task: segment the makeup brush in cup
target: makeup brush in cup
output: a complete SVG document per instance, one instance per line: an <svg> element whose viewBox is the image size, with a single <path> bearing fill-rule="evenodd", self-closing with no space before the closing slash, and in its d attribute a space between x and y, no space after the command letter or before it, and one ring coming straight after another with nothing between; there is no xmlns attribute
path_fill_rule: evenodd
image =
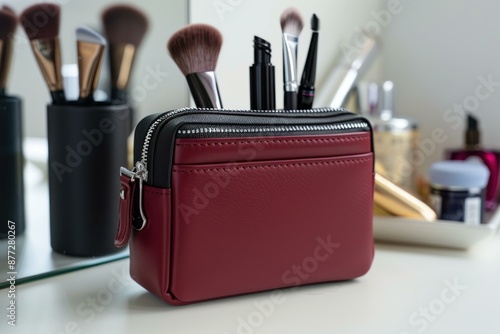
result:
<svg viewBox="0 0 500 334"><path fill-rule="evenodd" d="M53 104L64 104L66 101L63 88L63 81L61 73L61 53L59 40L60 10L60 6L53 3L39 3L25 9L20 16L20 22L30 40L31 46L38 64L51 93Z"/></svg>
<svg viewBox="0 0 500 334"><path fill-rule="evenodd" d="M79 78L80 93L79 94L79 102L83 104L91 104L94 102L93 95L98 83L105 49L107 43L105 38L101 35L89 28L82 26L76 29Z"/></svg>
<svg viewBox="0 0 500 334"><path fill-rule="evenodd" d="M9 8L4 6L0 8L0 97L5 96L6 94L6 88L9 74L11 66L12 52L13 48L12 45L12 41L13 35L16 29L17 23L17 18L13 11Z"/></svg>
<svg viewBox="0 0 500 334"><path fill-rule="evenodd" d="M8 12L10 12L10 13L15 15L15 11L10 7L6 5L2 5L2 6L0 10L4 10ZM17 23L17 20L16 21Z"/></svg>
<svg viewBox="0 0 500 334"><path fill-rule="evenodd" d="M282 13L280 21L283 34L283 69L284 91L284 109L289 110L293 110L298 108L298 92L297 55L299 36L303 28L303 21L299 12L293 8L289 8Z"/></svg>
<svg viewBox="0 0 500 334"><path fill-rule="evenodd" d="M105 35L109 44L108 48L111 79L111 99L116 100L123 103L127 103L128 98L127 89L132 70L134 60L138 49L148 28L148 20L145 14L138 9L128 5L113 5L104 10L101 17Z"/></svg>
<svg viewBox="0 0 500 334"><path fill-rule="evenodd" d="M222 44L222 37L219 31L210 25L202 24L192 24L178 31L172 36L168 42L167 47L172 58L185 76L195 103L198 108L208 108L223 109L222 104L216 79L215 72L218 57Z"/></svg>

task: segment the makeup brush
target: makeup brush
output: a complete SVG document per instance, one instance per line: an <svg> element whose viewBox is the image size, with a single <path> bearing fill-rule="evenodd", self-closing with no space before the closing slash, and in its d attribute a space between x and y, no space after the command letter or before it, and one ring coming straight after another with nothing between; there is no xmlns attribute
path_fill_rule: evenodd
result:
<svg viewBox="0 0 500 334"><path fill-rule="evenodd" d="M63 81L61 73L61 55L59 39L60 9L59 5L52 3L39 3L25 9L20 16L20 22L30 40L32 49L38 64L51 93L51 96L54 104L62 104L66 101L63 88Z"/></svg>
<svg viewBox="0 0 500 334"><path fill-rule="evenodd" d="M2 5L2 8L1 6L0 10L4 10L14 15L15 15L15 11L10 7L6 5Z"/></svg>
<svg viewBox="0 0 500 334"><path fill-rule="evenodd" d="M9 8L4 6L0 10L0 97L6 96L6 87L11 65L12 53L13 48L12 45L12 41L13 35L16 29L17 23L17 18L13 11Z"/></svg>
<svg viewBox="0 0 500 334"><path fill-rule="evenodd" d="M284 91L284 109L289 110L293 110L298 108L297 99L298 90L297 67L298 38L303 28L303 21L299 12L293 8L289 8L282 13L280 22L283 34L283 69Z"/></svg>
<svg viewBox="0 0 500 334"><path fill-rule="evenodd" d="M105 48L107 43L105 38L96 32L84 26L76 28L78 64L79 74L79 83L80 87L79 102L85 104L93 104L93 95L98 83Z"/></svg>
<svg viewBox="0 0 500 334"><path fill-rule="evenodd" d="M299 109L308 109L312 108L313 103L315 94L315 84L316 70L317 56L318 42L319 20L315 13L313 15L311 21L311 28L313 32L312 35L310 45L308 52L306 62L303 71L300 88L299 86L298 103Z"/></svg>
<svg viewBox="0 0 500 334"><path fill-rule="evenodd" d="M148 20L145 14L136 8L128 5L113 5L104 10L101 17L104 28L105 35L109 43L109 56L111 80L111 98L127 104L127 89L136 53L139 46L148 28Z"/></svg>
<svg viewBox="0 0 500 334"><path fill-rule="evenodd" d="M223 109L220 97L215 74L215 69L218 57L222 44L222 37L219 31L210 25L202 24L192 24L178 31L172 36L168 42L167 47L172 58L186 78L196 105L198 108L210 108Z"/></svg>

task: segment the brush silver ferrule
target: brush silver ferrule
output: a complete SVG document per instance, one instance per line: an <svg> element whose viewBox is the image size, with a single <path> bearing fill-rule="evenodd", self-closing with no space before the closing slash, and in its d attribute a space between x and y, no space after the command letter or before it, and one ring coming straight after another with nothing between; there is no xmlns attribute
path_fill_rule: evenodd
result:
<svg viewBox="0 0 500 334"><path fill-rule="evenodd" d="M291 35L284 33L283 36L283 70L284 90L287 92L298 92L297 67L297 58L298 40L298 36Z"/></svg>
<svg viewBox="0 0 500 334"><path fill-rule="evenodd" d="M200 108L206 108L221 109L223 108L220 97L219 91L215 74L212 70L208 72L192 73L187 75L186 78L193 98L197 107Z"/></svg>

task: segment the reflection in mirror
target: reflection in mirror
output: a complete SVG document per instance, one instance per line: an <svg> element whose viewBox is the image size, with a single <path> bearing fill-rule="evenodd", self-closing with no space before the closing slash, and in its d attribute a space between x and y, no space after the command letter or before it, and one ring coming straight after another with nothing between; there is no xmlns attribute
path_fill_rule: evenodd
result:
<svg viewBox="0 0 500 334"><path fill-rule="evenodd" d="M17 284L43 277L79 269L129 256L127 249L109 256L90 258L72 257L53 252L50 245L48 186L46 105L50 102L50 95L37 63L34 58L29 41L22 27L17 27L13 41L13 60L8 83L8 94L19 96L23 100L25 173L25 197L26 229L23 235L17 236L15 254ZM147 114L156 113L188 105L188 97L184 79L168 56L165 47L168 37L175 31L186 24L188 20L188 1L160 2L153 0L146 0L139 3L134 1L122 1L138 8L146 14L149 28L136 51L131 79L128 83L129 101L136 113L135 123ZM109 0L81 0L63 1L55 0L61 7L61 19L59 32L62 58L62 64L77 64L75 29L81 25L86 25L99 32L104 33L101 20L101 11L116 2ZM110 95L111 77L108 59L104 59L96 99L104 99ZM4 239L0 241L0 288L8 286L8 269L7 252L8 240ZM65 85L68 95L75 97L78 93L78 81L74 73L74 65L65 67L70 79ZM7 1L6 5L12 8L18 15L26 8L33 5L36 1ZM130 47L124 53L124 59L130 59ZM122 76L118 75L118 80L123 83ZM184 84L172 84L180 81Z"/></svg>

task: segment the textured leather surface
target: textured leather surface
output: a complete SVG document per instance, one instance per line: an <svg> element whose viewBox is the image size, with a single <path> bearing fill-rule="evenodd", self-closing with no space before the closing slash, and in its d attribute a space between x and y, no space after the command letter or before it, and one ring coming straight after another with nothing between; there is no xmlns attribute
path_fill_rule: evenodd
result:
<svg viewBox="0 0 500 334"><path fill-rule="evenodd" d="M130 242L130 269L131 277L150 292L160 297L164 300L172 304L177 304L167 292L169 284L169 269L171 262L170 252L171 238L171 193L169 189L159 189L145 185L144 188L144 208L147 219L147 223L144 229L140 231L133 230Z"/></svg>
<svg viewBox="0 0 500 334"><path fill-rule="evenodd" d="M144 198L149 208L156 205L155 217L148 225L146 233L138 232L131 250L131 261L135 262L133 271L142 274L141 284L150 290L157 290L160 283L169 290L179 304L282 287L356 278L367 272L373 259L372 213L373 189L373 153L367 153L340 157L248 162L234 164L174 165L172 182L173 227L170 242L166 231L169 221L165 209L169 204ZM158 267L165 268L170 267L170 280L164 276L166 269L157 274ZM158 253L169 253L171 258Z"/></svg>
<svg viewBox="0 0 500 334"><path fill-rule="evenodd" d="M181 139L176 140L174 164L192 164L215 163L233 161L249 161L305 158L328 157L365 153L371 151L370 132L357 133L326 135L304 136L251 137L212 139L207 138Z"/></svg>
<svg viewBox="0 0 500 334"><path fill-rule="evenodd" d="M130 237L132 229L132 206L134 194L135 187L136 183L132 182L131 178L121 174L120 179L121 187L120 192L119 215L119 219L117 231L114 242L115 246L120 248L126 246Z"/></svg>

